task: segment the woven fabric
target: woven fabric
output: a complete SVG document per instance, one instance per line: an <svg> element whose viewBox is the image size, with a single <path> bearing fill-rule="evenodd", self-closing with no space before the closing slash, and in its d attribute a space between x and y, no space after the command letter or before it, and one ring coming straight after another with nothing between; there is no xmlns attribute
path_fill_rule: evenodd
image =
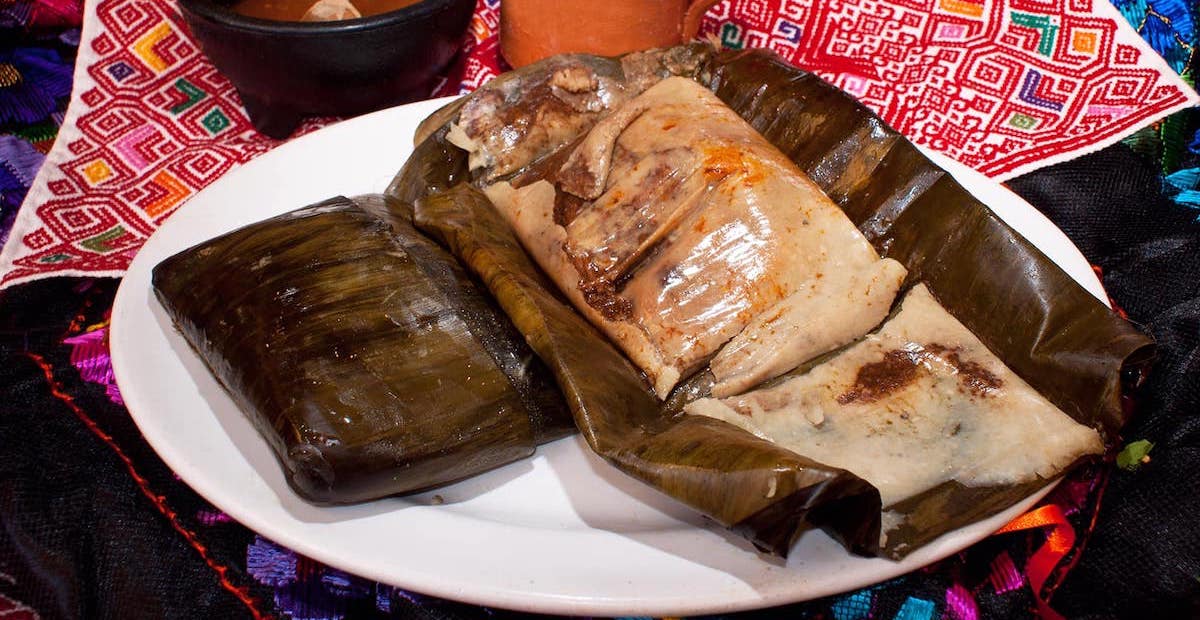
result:
<svg viewBox="0 0 1200 620"><path fill-rule="evenodd" d="M907 136L1001 179L1094 150L1197 100L1197 96L1105 0L861 0L842 2L727 0L710 11L701 32L729 47L765 47L822 76L861 99ZM267 151L277 143L253 131L232 87L207 63L188 34L173 3L154 0L96 0L87 4L72 104L55 148L21 208L0 258L0 287L55 275L120 275L147 237L191 195L237 165ZM497 41L499 1L479 0L461 62L449 71L439 93L474 89L501 70Z"/></svg>
<svg viewBox="0 0 1200 620"><path fill-rule="evenodd" d="M68 102L72 81L72 71L79 34L78 28L82 4L72 0L25 0L21 2L0 3L0 245L6 240L20 206L52 146Z"/></svg>
<svg viewBox="0 0 1200 620"><path fill-rule="evenodd" d="M247 530L208 504L175 476L144 442L121 403L107 351L107 317L116 281L55 279L0 292L0 447L0 616L7 619L260 617L321 618L510 618L518 614L443 601L380 584L318 564ZM1192 517L1200 507L1200 490L1194 474L1200 463L1200 428L1194 414L1200 407L1200 280L1200 225L1195 224L1200 143L1194 136L1198 119L1178 114L1127 139L1142 157L1120 146L1012 180L1011 186L1050 216L1101 270L1109 293L1160 342L1158 362L1138 397L1138 415L1124 433L1128 442L1150 441L1147 462L1127 469L1108 466L1076 472L1040 505L1065 515L1075 532L1075 543L1054 570L1042 595L1068 618L1200 617L1200 536ZM1048 530L1036 529L994 536L927 569L860 591L737 617L956 619L1029 617L1038 610L1027 574L1031 558L1044 547ZM1177 71L1190 76L1198 4L1167 0L1115 0L1114 4ZM72 0L0 0L0 51L13 40L21 47L54 48L70 63ZM53 111L33 124L0 127L0 192L5 200L24 193L61 117ZM495 62L496 2L480 4L472 34L473 50L441 87L450 92L484 81ZM27 27L37 16L39 24L68 30L10 36L5 26ZM15 190L5 185L5 170L29 171L9 177ZM1157 170L1175 174L1162 181Z"/></svg>
<svg viewBox="0 0 1200 620"><path fill-rule="evenodd" d="M1158 358L1137 400L1141 411L1122 432L1127 443L1146 439L1153 445L1146 463L1132 469L1116 468L1105 493L1116 500L1103 506L1087 546L1086 561L1073 570L1054 602L1070 618L1105 612L1117 617L1200 618L1200 535L1196 534L1195 515L1200 513L1200 480L1194 475L1200 460L1200 326L1200 247L1200 227L1192 210L1166 202L1158 193L1162 180L1149 165L1132 165L1120 152L1103 152L1086 159L1012 181L1011 187L1049 215L1101 270L1105 287L1119 304L1158 341Z"/></svg>

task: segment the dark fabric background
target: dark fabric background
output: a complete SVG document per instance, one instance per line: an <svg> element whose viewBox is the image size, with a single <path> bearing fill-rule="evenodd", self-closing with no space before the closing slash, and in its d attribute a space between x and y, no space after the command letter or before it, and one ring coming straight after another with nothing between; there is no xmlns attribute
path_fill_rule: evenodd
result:
<svg viewBox="0 0 1200 620"><path fill-rule="evenodd" d="M1200 435L1200 251L1200 231L1195 212L1161 198L1158 173L1123 147L1113 147L1097 154L1016 179L1009 186L1053 219L1103 273L1103 282L1111 297L1157 340L1159 357L1138 399L1139 411L1124 433L1126 440L1147 439L1154 443L1151 462L1132 472L1117 469L1111 478L1106 498L1082 562L1074 569L1054 601L1057 608L1072 617L1186 618L1200 616L1197 598L1200 585Z"/></svg>
<svg viewBox="0 0 1200 620"><path fill-rule="evenodd" d="M414 618L431 619L506 618L520 615L434 599L348 575L295 555L229 520L177 479L142 439L126 410L106 396L104 387L81 379L62 340L104 322L118 283L110 279L54 279L0 292L0 620L43 618ZM1058 489L1094 487L1071 520L1077 532L1079 560L1053 594L1052 607L1069 618L1200 618L1200 351L1200 210L1200 195L1162 197L1162 175L1200 165L1199 118L1185 111L1128 139L1139 155L1122 145L1014 180L1009 185L1056 222L1103 272L1104 285L1117 303L1159 341L1159 358L1137 398L1137 413L1124 439L1154 441L1150 462L1132 472L1105 465L1076 472ZM0 238L11 222L43 153L49 150L65 107L82 0L0 0L0 60L28 73L31 49L58 79L0 87L0 138L17 137L29 146L0 141ZM989 580L997 558L1008 557L1019 568L1044 541L1044 532L1035 530L995 536L928 568L861 591L738 617L926 620L1030 617L1037 607L1028 585L1001 592ZM1136 29L1183 75L1191 75L1200 6L1195 0L1111 0ZM964 588L978 608L949 606L945 601L950 588ZM1172 176L1171 196L1193 183L1179 174Z"/></svg>

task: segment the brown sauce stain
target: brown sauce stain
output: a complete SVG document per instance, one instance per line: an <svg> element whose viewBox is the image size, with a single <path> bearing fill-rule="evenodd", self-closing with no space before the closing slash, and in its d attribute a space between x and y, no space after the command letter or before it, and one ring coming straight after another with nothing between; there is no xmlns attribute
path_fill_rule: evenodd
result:
<svg viewBox="0 0 1200 620"><path fill-rule="evenodd" d="M599 269L586 256L574 252L564 243L563 250L575 266L575 269L583 275L578 286L585 302L606 319L615 321L622 320L628 320L634 317L634 304L617 293L617 285L600 273Z"/></svg>
<svg viewBox="0 0 1200 620"><path fill-rule="evenodd" d="M666 235L659 235L660 221L674 207L662 197L675 191L682 182L671 166L661 163L649 169L646 174L629 193L616 189L610 190L607 197L595 203L584 201L561 190L556 198L555 222L564 227L586 210L595 212L602 229L616 237L606 247L595 248L590 238L563 248L582 277L580 288L592 306L612 320L611 312L622 318L632 311L625 308L628 302L618 303L611 300L642 262L652 256ZM604 266L596 264L598 256ZM612 264L603 259L613 259Z"/></svg>
<svg viewBox="0 0 1200 620"><path fill-rule="evenodd" d="M610 321L626 321L632 319L632 302L618 295L615 285L606 279L597 279L595 280L581 280L578 285L586 303L598 312L606 319Z"/></svg>
<svg viewBox="0 0 1200 620"><path fill-rule="evenodd" d="M1001 387L1003 383L1001 379L984 367L974 362L965 362L958 366L960 373L960 380L969 390L981 396L987 396Z"/></svg>
<svg viewBox="0 0 1200 620"><path fill-rule="evenodd" d="M586 201L565 191L556 191L553 218L555 224L565 227L571 223L586 206Z"/></svg>
<svg viewBox="0 0 1200 620"><path fill-rule="evenodd" d="M844 405L856 402L874 402L909 385L917 379L919 369L910 353L897 349L886 353L881 361L863 365L858 371L853 386L846 392L837 397L837 403Z"/></svg>
<svg viewBox="0 0 1200 620"><path fill-rule="evenodd" d="M578 146L586 135L587 131L582 131L580 135L565 145L537 158L530 162L522 169L514 173L510 181L514 188L523 187L541 180L546 180L560 188L559 176L561 169L568 160L569 156Z"/></svg>
<svg viewBox="0 0 1200 620"><path fill-rule="evenodd" d="M649 171L636 188L634 194L624 201L629 205L640 210L651 205L659 200L661 196L680 184L681 180L674 177L675 169L671 166L663 163L657 165ZM613 192L618 201L625 197L619 192Z"/></svg>
<svg viewBox="0 0 1200 620"><path fill-rule="evenodd" d="M613 148L610 170L628 170L635 169L641 157L623 146L618 139L618 141ZM614 179L610 176L609 183L614 182Z"/></svg>
<svg viewBox="0 0 1200 620"><path fill-rule="evenodd" d="M583 163L578 163L570 166L565 166L558 171L556 178L558 188L563 192L568 192L563 188L588 188L594 186L598 180L595 174Z"/></svg>
<svg viewBox="0 0 1200 620"><path fill-rule="evenodd" d="M838 403L844 405L855 402L872 403L902 389L917 379L921 368L919 362L930 357L940 358L955 369L960 388L963 392L985 398L993 395L1003 385L1004 381L980 363L962 359L959 347L948 347L935 343L924 345L922 352L912 352L896 349L888 352L881 361L866 364L859 369L852 387L836 398Z"/></svg>
<svg viewBox="0 0 1200 620"><path fill-rule="evenodd" d="M961 349L957 347L946 347L936 343L932 343L924 347L926 351L941 358L956 369L960 387L970 393L982 397L987 397L991 395L1004 384L1003 380L979 363L972 361L963 361L959 353Z"/></svg>

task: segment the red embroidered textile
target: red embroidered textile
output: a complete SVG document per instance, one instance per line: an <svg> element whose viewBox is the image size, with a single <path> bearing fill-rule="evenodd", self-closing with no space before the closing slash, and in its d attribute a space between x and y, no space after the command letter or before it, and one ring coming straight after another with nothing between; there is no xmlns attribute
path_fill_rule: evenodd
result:
<svg viewBox="0 0 1200 620"><path fill-rule="evenodd" d="M1000 180L1096 150L1174 111L1196 103L1196 95L1104 0L846 0L838 3L807 0L727 0L710 10L701 33L732 47L767 47L854 94L914 141L944 152ZM206 62L187 32L173 3L159 0L97 0L87 4L72 101L57 142L28 195L0 257L0 287L56 275L121 275L145 240L186 198L232 169L278 144L252 130L231 85ZM463 55L436 94L470 91L500 71L497 40L499 0L479 0ZM324 121L313 121L300 131L312 130Z"/></svg>

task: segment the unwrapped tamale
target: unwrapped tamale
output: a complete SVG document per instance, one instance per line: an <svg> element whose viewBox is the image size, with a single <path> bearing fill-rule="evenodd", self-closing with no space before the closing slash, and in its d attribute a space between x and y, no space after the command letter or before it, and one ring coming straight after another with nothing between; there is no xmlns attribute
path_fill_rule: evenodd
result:
<svg viewBox="0 0 1200 620"><path fill-rule="evenodd" d="M867 333L885 317L906 271L896 260L882 259L849 219L813 182L708 90L684 77L669 77L617 108L588 131L552 176L516 188L502 181L483 190L506 217L527 249L574 305L605 332L647 374L660 398L668 395L678 382L709 362L718 381L712 390L720 394L735 394Z"/></svg>
<svg viewBox="0 0 1200 620"><path fill-rule="evenodd" d="M881 120L842 91L764 51L719 51L695 45L638 54L641 62L684 56L690 61L650 73L658 79L680 74L706 87L795 164L844 212L881 257L897 261L907 270L906 289L919 282L1002 363L1057 408L1111 445L1128 415L1120 401L1123 388L1136 381L1152 350L1150 340L1107 308ZM652 384L563 301L509 231L497 231L505 218L479 189L506 182L517 192L547 179L552 184L554 215L568 222L587 193L557 177L577 149L586 148L589 133L620 112L622 101L589 115L554 137L554 146L523 150L518 142L507 146L524 155L499 169L477 151L485 142L454 135L476 94L430 118L415 151L388 191L400 204L415 205L417 226L442 240L485 284L553 371L591 448L620 469L740 532L765 549L785 555L798 534L813 526L826 527L855 550L875 550L879 540L880 506L876 489L850 473L761 439L725 422L679 413L687 403L710 395L719 368L705 369L682 381L665 403L658 403L647 387ZM1061 462L1028 481L967 487L952 479L895 504L885 554L898 558L939 535L1009 506L1063 472ZM504 121L487 128L488 135L505 136L505 123L528 129L546 106L543 98L523 99L521 90L505 86L518 79L533 83L562 67L550 60L501 77L480 92L503 89ZM637 82L642 93L653 84L622 73L626 60L574 56L576 66L604 66L609 80ZM626 252L586 254L617 274L629 260L649 260L656 249L639 245ZM573 97L583 96L594 81L575 74ZM617 276L608 281L619 295L632 280ZM592 162L627 155L615 148ZM626 174L617 181L637 184L642 177ZM655 189L667 192L668 173Z"/></svg>
<svg viewBox="0 0 1200 620"><path fill-rule="evenodd" d="M881 544L886 548L891 531L905 515L894 513L893 506L951 480L970 488L1021 484L1052 479L1081 457L1102 453L1104 447L1098 432L1071 419L1012 372L936 301L922 283L907 292L897 312L877 331L828 360L773 386L722 399L703 398L686 405L685 412L717 418L825 463L846 468L879 488L883 509Z"/></svg>
<svg viewBox="0 0 1200 620"><path fill-rule="evenodd" d="M452 257L414 228L403 210L388 209L380 195L352 199L336 198L248 226L203 243L162 261L152 272L155 293L180 331L268 442L285 470L287 481L300 496L317 503L346 503L415 491L447 483L529 456L537 444L569 434L574 427L551 376L509 321Z"/></svg>

